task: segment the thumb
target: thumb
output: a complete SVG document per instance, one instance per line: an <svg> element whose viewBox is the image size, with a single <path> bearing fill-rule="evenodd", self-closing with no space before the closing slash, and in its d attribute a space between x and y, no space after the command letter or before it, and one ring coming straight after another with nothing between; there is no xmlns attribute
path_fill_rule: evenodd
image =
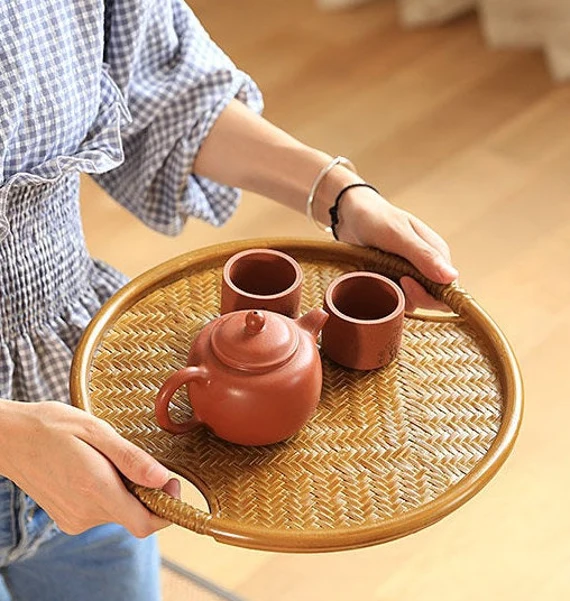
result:
<svg viewBox="0 0 570 601"><path fill-rule="evenodd" d="M406 249L405 256L421 273L434 282L442 284L448 284L455 280L458 276L458 272L437 249L426 242L415 233L413 243L408 245Z"/></svg>
<svg viewBox="0 0 570 601"><path fill-rule="evenodd" d="M169 471L160 463L149 454L134 444L120 436L108 423L95 419L98 426L88 428L85 436L81 437L84 441L106 456L117 469L127 478L138 484L152 488L162 488L169 481Z"/></svg>
<svg viewBox="0 0 570 601"><path fill-rule="evenodd" d="M166 468L150 455L130 442L122 440L123 447L117 450L117 454L115 459L111 456L107 456L115 465L120 472L129 479L138 484L152 488L162 489L169 480L169 470Z"/></svg>

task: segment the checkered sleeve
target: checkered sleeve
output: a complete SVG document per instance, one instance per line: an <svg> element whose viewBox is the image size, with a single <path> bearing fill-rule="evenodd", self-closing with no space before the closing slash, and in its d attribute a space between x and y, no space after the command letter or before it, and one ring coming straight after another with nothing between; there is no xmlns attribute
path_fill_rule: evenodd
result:
<svg viewBox="0 0 570 601"><path fill-rule="evenodd" d="M216 226L222 225L236 209L240 191L192 174L193 164L202 142L222 111L233 98L237 98L258 112L262 110L261 94L252 80L236 66L211 39L189 7L181 0L106 0L104 61L109 73L125 97L131 120L122 130L124 160L118 168L94 176L110 195L152 228L168 235L178 235L189 216L202 219Z"/></svg>

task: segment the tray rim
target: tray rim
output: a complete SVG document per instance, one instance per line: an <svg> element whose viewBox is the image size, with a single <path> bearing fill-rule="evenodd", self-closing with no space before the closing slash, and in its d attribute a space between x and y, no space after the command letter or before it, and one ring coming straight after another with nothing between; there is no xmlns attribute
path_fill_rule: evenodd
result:
<svg viewBox="0 0 570 601"><path fill-rule="evenodd" d="M389 265L384 271L389 273L392 268L397 277L410 275L419 281L436 297L447 302L462 319L468 318L487 340L489 351L493 354L504 392L504 413L498 432L487 453L468 474L437 498L410 511L373 525L337 528L333 530L282 530L276 531L239 523L196 509L182 501L175 500L164 493L129 483L129 488L149 509L167 519L176 518L180 511L189 513L189 519L175 522L199 533L209 535L220 542L249 548L283 552L320 552L353 549L390 541L416 532L438 521L454 511L481 490L495 475L511 453L521 425L523 406L523 384L519 366L511 346L500 328L469 294L455 283L445 286L429 281L404 259L375 249L359 247L342 243L300 238L252 238L212 245L184 253L155 266L134 278L112 296L96 314L85 330L74 354L70 375L70 394L73 405L92 414L89 393L89 375L94 358L105 333L126 310L157 289L175 281L194 265L249 248L276 248L283 251L305 251L309 253L335 253L350 260L362 259L375 266L384 261ZM207 498L203 483L173 469L199 489ZM454 321L458 316L447 318L423 316L417 318L429 321ZM339 543L331 543L331 531ZM164 463L170 470L175 466Z"/></svg>

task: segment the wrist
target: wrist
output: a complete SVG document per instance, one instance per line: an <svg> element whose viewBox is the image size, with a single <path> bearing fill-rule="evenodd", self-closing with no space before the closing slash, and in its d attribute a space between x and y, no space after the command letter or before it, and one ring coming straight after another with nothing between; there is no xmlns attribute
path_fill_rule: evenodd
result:
<svg viewBox="0 0 570 601"><path fill-rule="evenodd" d="M378 216L387 214L386 212L392 205L375 189L367 187L360 187L347 190L343 195L338 207L338 223L336 227L336 232L340 239L367 246L373 244L374 235L378 227Z"/></svg>
<svg viewBox="0 0 570 601"><path fill-rule="evenodd" d="M335 239L339 240L339 235L338 231L340 227L341 213L341 204L347 195L356 188L365 189L371 191L379 197L379 191L371 184L363 181L361 182L353 183L345 186L341 189L336 198L333 206L329 209L330 219L331 220L330 229L332 232Z"/></svg>
<svg viewBox="0 0 570 601"><path fill-rule="evenodd" d="M333 167L320 182L313 201L312 211L312 215L315 220L327 226L331 226L331 221L330 210L333 206L338 195L342 189L349 185L364 182L361 177L347 166L342 164L338 164Z"/></svg>
<svg viewBox="0 0 570 601"><path fill-rule="evenodd" d="M193 173L229 186L235 186L272 199L300 212L306 212L307 199L312 186L319 174L334 159L330 155L300 141L245 107L235 99L224 110L203 142L193 166ZM319 185L315 195L311 213L315 220L327 226L331 223L328 212L342 186L362 180L348 168L336 164Z"/></svg>

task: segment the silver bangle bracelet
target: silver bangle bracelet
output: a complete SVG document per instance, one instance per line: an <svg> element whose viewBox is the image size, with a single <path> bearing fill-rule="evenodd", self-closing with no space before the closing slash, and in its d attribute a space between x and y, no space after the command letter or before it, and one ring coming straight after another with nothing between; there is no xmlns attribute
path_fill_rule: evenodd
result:
<svg viewBox="0 0 570 601"><path fill-rule="evenodd" d="M332 233L332 228L329 226L322 226L315 217L313 213L313 205L316 193L319 186L326 176L335 166L340 165L346 166L354 172L356 172L356 169L350 160L342 156L338 156L333 159L319 172L312 185L306 203L306 214L308 219L319 229L328 233Z"/></svg>

